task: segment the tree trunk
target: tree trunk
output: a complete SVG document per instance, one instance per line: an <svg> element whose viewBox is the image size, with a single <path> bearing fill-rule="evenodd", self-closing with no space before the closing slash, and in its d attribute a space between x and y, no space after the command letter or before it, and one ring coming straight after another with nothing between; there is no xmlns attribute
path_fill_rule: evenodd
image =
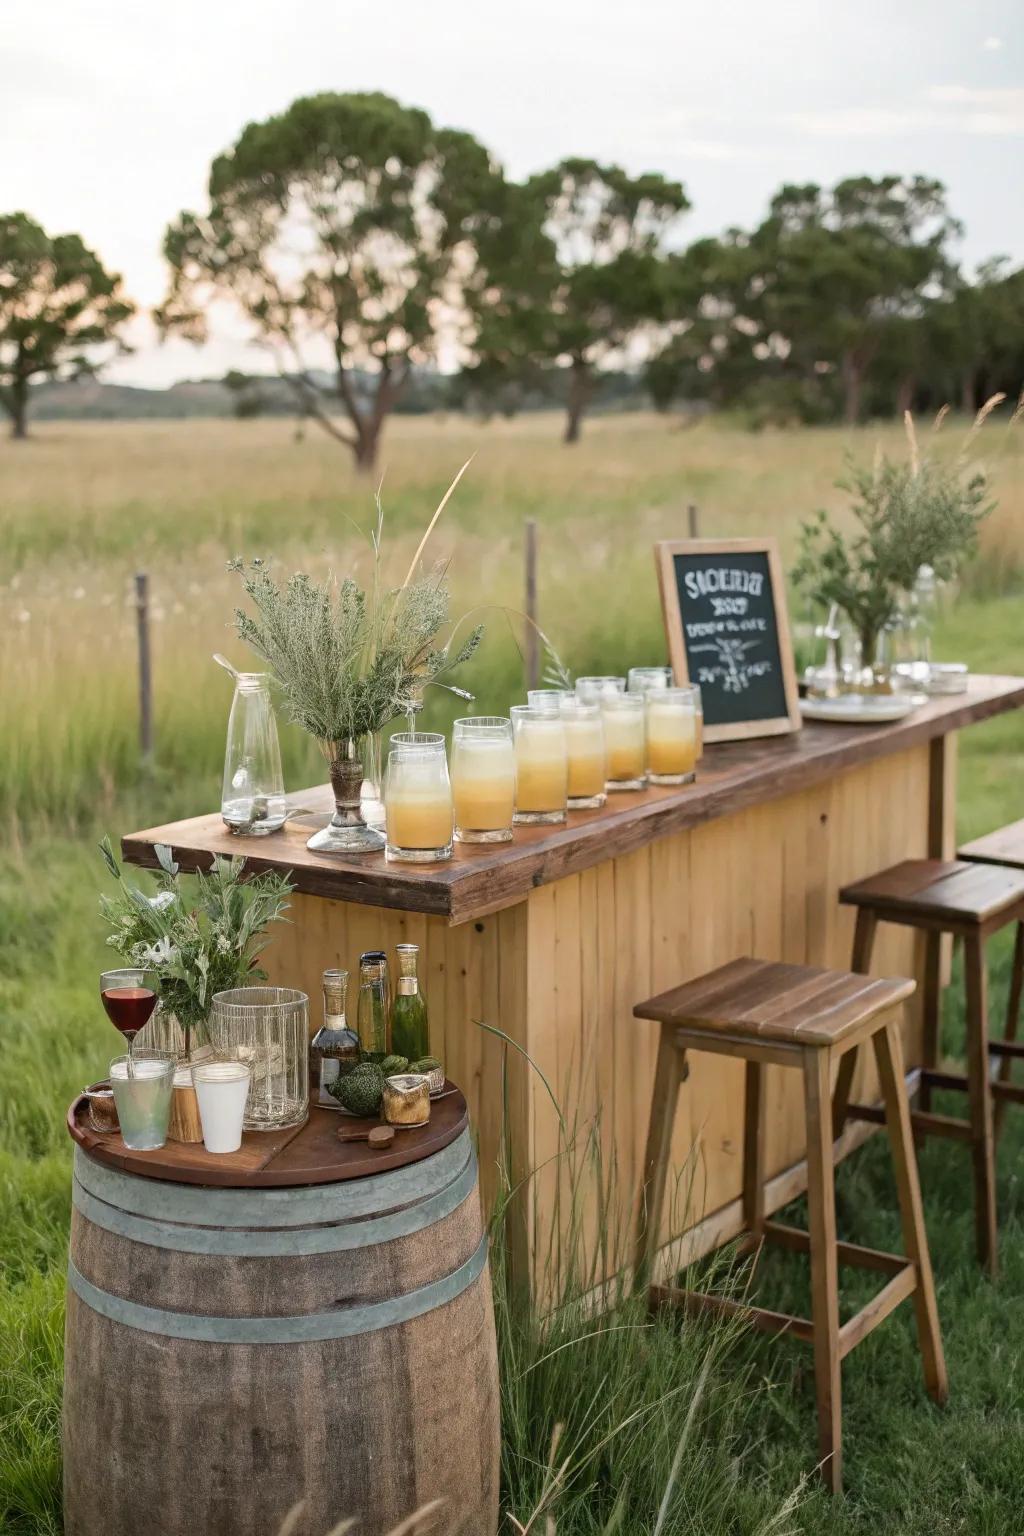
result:
<svg viewBox="0 0 1024 1536"><path fill-rule="evenodd" d="M912 376L906 376L901 379L897 389L896 406L898 416L902 419L907 412L911 411L913 406L916 382Z"/></svg>
<svg viewBox="0 0 1024 1536"><path fill-rule="evenodd" d="M361 424L357 439L353 446L353 450L356 468L360 474L369 474L375 469L379 444L381 423L373 420L367 420Z"/></svg>
<svg viewBox="0 0 1024 1536"><path fill-rule="evenodd" d="M10 436L14 440L26 440L28 435L27 423L28 380L15 377L9 389L3 393L2 402L9 415L11 422Z"/></svg>
<svg viewBox="0 0 1024 1536"><path fill-rule="evenodd" d="M848 352L843 355L841 363L841 374L844 397L844 420L847 425L855 425L859 422L861 413L861 401L864 365L855 352Z"/></svg>
<svg viewBox="0 0 1024 1536"><path fill-rule="evenodd" d="M960 406L963 413L973 418L977 408L977 374L974 367L967 367L961 375L961 389Z"/></svg>
<svg viewBox="0 0 1024 1536"><path fill-rule="evenodd" d="M591 382L586 362L581 359L576 359L571 366L565 430L563 438L564 444L574 444L580 440L582 419L589 399Z"/></svg>

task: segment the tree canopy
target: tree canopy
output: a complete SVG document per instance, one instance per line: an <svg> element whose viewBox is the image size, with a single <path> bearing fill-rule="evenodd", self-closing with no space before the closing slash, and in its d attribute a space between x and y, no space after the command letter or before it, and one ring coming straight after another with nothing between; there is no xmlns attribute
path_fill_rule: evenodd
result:
<svg viewBox="0 0 1024 1536"><path fill-rule="evenodd" d="M301 395L305 406L327 431L351 447L361 468L373 465L383 423L408 379L411 367L435 357L441 316L458 313L461 288L475 267L475 235L486 227L501 179L486 150L468 133L434 127L426 112L401 105L384 94L324 94L299 99L280 115L247 126L233 147L214 161L209 178L209 209L204 213L183 212L166 232L164 249L171 275L169 291L158 317L163 327L202 341L207 334L207 305L221 296L242 307L255 337L273 347L281 373ZM330 362L330 385L307 360L313 342ZM371 371L376 381L368 402L354 387L355 370ZM343 409L344 425L330 410L337 403Z"/></svg>
<svg viewBox="0 0 1024 1536"><path fill-rule="evenodd" d="M594 371L629 344L643 328L664 318L666 298L664 251L689 202L681 185L652 172L633 177L619 167L571 157L507 193L498 234L485 248L488 279L476 303L478 368L514 374L540 362L568 368L569 386L565 440L575 443L593 384Z"/></svg>
<svg viewBox="0 0 1024 1536"><path fill-rule="evenodd" d="M24 212L0 216L0 402L10 418L12 437L26 437L29 385L40 378L71 378L94 372L110 349L125 351L120 330L134 312L134 306L123 293L120 276L107 272L97 256L76 233L51 236Z"/></svg>

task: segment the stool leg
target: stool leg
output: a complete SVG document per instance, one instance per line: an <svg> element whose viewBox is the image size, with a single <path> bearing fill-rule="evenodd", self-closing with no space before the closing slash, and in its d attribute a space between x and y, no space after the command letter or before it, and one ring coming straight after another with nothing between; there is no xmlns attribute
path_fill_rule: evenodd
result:
<svg viewBox="0 0 1024 1536"><path fill-rule="evenodd" d="M992 1105L989 1075L987 1016L987 982L983 939L979 934L972 934L964 939L967 1010L967 1068L974 1175L976 1237L978 1261L994 1275L997 1269L997 1242Z"/></svg>
<svg viewBox="0 0 1024 1536"><path fill-rule="evenodd" d="M934 1070L938 1066L941 1016L942 980L942 934L929 931L925 939L925 955L922 994L922 1066ZM920 1107L926 1112L931 1109L932 1095L931 1085L925 1081L919 1085L918 1096Z"/></svg>
<svg viewBox="0 0 1024 1536"><path fill-rule="evenodd" d="M832 1127L830 1108L830 1051L824 1048L808 1048L804 1054L804 1083L807 1130L807 1155L812 1311L819 1456L822 1475L829 1491L840 1492L842 1482L841 1409L841 1380L839 1342L839 1313Z"/></svg>
<svg viewBox="0 0 1024 1536"><path fill-rule="evenodd" d="M1018 922L1016 930L1004 1039L1008 1042L1014 1042L1017 1037L1024 984L1024 922ZM993 1107L994 1136L997 1143L1000 1136L1006 1107L1006 1101L997 1100ZM1000 1059L997 1077L1000 1082L1009 1082L1012 1075L1012 1058L1005 1056Z"/></svg>
<svg viewBox="0 0 1024 1536"><path fill-rule="evenodd" d="M917 1287L913 1295L919 1344L927 1390L936 1401L943 1403L948 1399L948 1382L938 1317L937 1307L905 1082L903 1051L898 1022L894 1020L874 1033L873 1044L885 1109L901 1217L904 1249L917 1270Z"/></svg>
<svg viewBox="0 0 1024 1536"><path fill-rule="evenodd" d="M676 1045L673 1025L661 1024L640 1197L634 1254L634 1286L638 1289L646 1288L659 1236L679 1088L685 1077L685 1052Z"/></svg>
<svg viewBox="0 0 1024 1536"><path fill-rule="evenodd" d="M743 1168L743 1211L745 1227L752 1238L758 1241L762 1238L765 1217L764 1180L764 1071L761 1062L747 1061L745 1072L745 1102Z"/></svg>
<svg viewBox="0 0 1024 1536"><path fill-rule="evenodd" d="M855 1046L841 1056L832 1103L832 1135L837 1140L845 1127L847 1112L859 1048ZM877 916L872 910L863 907L858 909L851 961L851 970L856 973L868 974L877 926Z"/></svg>

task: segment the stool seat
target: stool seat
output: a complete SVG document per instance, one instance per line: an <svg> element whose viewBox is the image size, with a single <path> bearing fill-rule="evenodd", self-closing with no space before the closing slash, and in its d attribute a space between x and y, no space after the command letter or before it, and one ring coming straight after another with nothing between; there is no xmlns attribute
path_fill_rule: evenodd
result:
<svg viewBox="0 0 1024 1536"><path fill-rule="evenodd" d="M853 1035L881 1012L897 1005L912 994L916 983L905 978L883 979L792 964L767 962L745 957L731 962L703 976L634 1006L634 1015L667 1024L685 1024L688 1031L720 1031L736 1040L765 1040L796 1045L833 1046Z"/></svg>
<svg viewBox="0 0 1024 1536"><path fill-rule="evenodd" d="M958 849L957 859L979 861L993 865L1000 865L1011 869L1024 870L1024 818L965 844Z"/></svg>
<svg viewBox="0 0 1024 1536"><path fill-rule="evenodd" d="M905 861L840 890L842 904L871 908L880 920L918 924L925 918L944 925L986 925L1003 917L1010 909L1024 901L1024 876L1010 869L957 860L948 861L925 859Z"/></svg>

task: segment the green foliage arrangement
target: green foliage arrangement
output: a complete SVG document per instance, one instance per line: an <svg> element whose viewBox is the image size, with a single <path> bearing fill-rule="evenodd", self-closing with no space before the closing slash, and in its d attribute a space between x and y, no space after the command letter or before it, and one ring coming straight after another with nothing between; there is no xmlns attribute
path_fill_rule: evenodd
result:
<svg viewBox="0 0 1024 1536"><path fill-rule="evenodd" d="M466 466L462 468L432 518L402 586L388 589L382 581L383 510L378 496L377 521L371 537L374 554L373 581L368 593L351 579L315 581L302 572L279 584L262 561L253 561L247 572L240 560L229 567L242 575L245 591L256 610L256 617L239 608L234 615L238 636L266 662L283 693L290 718L317 740L329 762L351 755L349 746L380 730L421 698L423 689L474 654L483 633L478 625L454 652L451 637L443 644L437 640L449 619L449 595L444 564L425 576L415 576L424 545Z"/></svg>
<svg viewBox="0 0 1024 1536"><path fill-rule="evenodd" d="M175 1015L184 1030L186 1055L189 1051L192 1029L207 1020L215 993L266 979L256 962L269 941L265 931L269 925L284 918L293 886L287 878L270 872L244 880L244 859L215 857L210 872L195 874L192 900L183 886L180 869L166 845L154 847L160 865L156 893L151 897L125 880L107 837L99 845L107 868L120 887L117 896L100 896L101 913L112 928L106 942L130 965L148 966L159 973L162 1005Z"/></svg>
<svg viewBox="0 0 1024 1536"><path fill-rule="evenodd" d="M939 580L949 580L976 543L979 524L993 509L984 472L966 467L963 453L947 464L930 454L921 459L909 420L910 450L908 462L897 462L881 454L870 468L849 461L847 475L836 484L850 495L857 531L847 536L830 523L823 509L802 525L798 560L792 574L795 585L814 602L826 608L836 603L849 618L860 638L864 665L869 666L875 661L878 635L897 615L902 597L912 589L921 566L930 566ZM1001 396L980 411L976 430Z"/></svg>

